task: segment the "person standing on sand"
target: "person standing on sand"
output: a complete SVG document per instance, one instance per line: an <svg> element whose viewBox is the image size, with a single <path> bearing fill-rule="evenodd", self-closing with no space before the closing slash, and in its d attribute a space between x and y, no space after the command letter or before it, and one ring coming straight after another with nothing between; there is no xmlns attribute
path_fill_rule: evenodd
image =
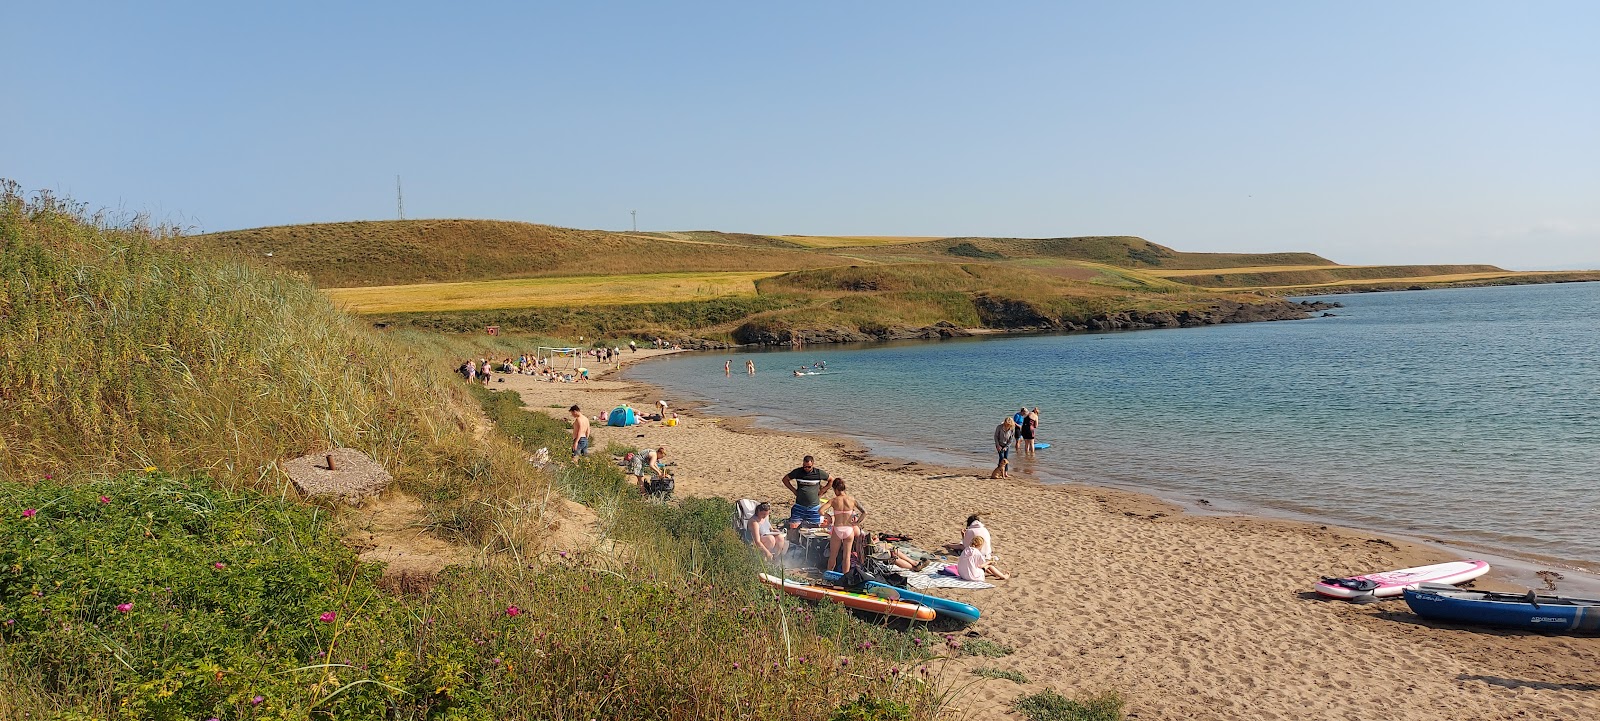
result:
<svg viewBox="0 0 1600 721"><path fill-rule="evenodd" d="M813 456L808 455L803 458L802 466L792 470L781 479L782 484L794 494L795 499L790 512L790 527L795 528L802 523L813 526L821 524L821 502L820 497L826 484L832 482L833 477L824 470L816 467Z"/></svg>
<svg viewBox="0 0 1600 721"><path fill-rule="evenodd" d="M746 360L747 375L754 376L756 371L755 365L752 360Z"/></svg>
<svg viewBox="0 0 1600 721"><path fill-rule="evenodd" d="M573 419L573 434L572 457L575 459L581 456L587 456L590 443L590 431L591 427L589 419L582 413L578 405L574 405L569 408L569 412Z"/></svg>

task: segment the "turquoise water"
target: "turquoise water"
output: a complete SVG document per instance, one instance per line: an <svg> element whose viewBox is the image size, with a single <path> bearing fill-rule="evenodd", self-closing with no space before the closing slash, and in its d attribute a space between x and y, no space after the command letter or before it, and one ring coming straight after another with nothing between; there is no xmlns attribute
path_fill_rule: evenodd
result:
<svg viewBox="0 0 1600 721"><path fill-rule="evenodd" d="M682 355L638 365L628 376L663 387L672 398L704 402L712 414L753 416L769 428L850 434L879 454L984 469L994 466L989 438L995 425L1022 405L1041 407L1040 438L1055 445L1015 468L1042 479L1135 489L1187 503L1206 498L1214 509L1284 515L1554 558L1592 569L1600 566L1600 283L1343 295L1336 317L1172 330L818 347L795 351ZM794 379L790 369L825 359L829 373ZM760 368L754 379L741 372L746 357ZM737 373L725 379L720 367L730 357Z"/></svg>

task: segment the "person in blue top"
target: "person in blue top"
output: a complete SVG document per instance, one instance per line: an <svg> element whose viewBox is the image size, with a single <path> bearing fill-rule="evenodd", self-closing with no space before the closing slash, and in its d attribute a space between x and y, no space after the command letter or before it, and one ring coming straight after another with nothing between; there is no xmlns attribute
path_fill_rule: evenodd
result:
<svg viewBox="0 0 1600 721"><path fill-rule="evenodd" d="M1026 406L1020 408L1018 412L1011 417L1016 427L1020 430L1023 426L1028 413ZM1016 450L1021 450L1021 440L1020 433L1013 435L1013 445Z"/></svg>

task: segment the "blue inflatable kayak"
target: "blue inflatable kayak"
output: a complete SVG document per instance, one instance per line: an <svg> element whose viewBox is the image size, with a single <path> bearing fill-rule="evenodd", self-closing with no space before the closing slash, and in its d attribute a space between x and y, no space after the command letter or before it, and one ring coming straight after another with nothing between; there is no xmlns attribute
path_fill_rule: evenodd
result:
<svg viewBox="0 0 1600 721"><path fill-rule="evenodd" d="M908 589L901 588L875 581L869 581L859 592L895 600L919 604L934 609L939 617L950 618L965 624L973 623L980 618L980 610L972 605ZM839 584L843 576L836 572L829 571L824 573L824 580L830 583Z"/></svg>
<svg viewBox="0 0 1600 721"><path fill-rule="evenodd" d="M1406 602L1414 613L1428 618L1479 625L1561 632L1600 633L1600 600L1552 596L1539 596L1533 593L1515 594L1474 591L1424 584L1417 588L1407 588L1403 593Z"/></svg>

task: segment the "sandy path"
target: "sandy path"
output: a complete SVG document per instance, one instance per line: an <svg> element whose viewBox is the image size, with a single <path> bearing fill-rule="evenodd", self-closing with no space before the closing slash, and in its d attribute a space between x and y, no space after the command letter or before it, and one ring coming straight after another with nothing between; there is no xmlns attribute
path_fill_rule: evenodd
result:
<svg viewBox="0 0 1600 721"><path fill-rule="evenodd" d="M1068 694L1113 687L1128 697L1130 719L1480 719L1527 718L1574 721L1600 719L1600 639L1434 628L1409 613L1402 600L1361 606L1319 600L1307 591L1317 576L1448 560L1434 550L1344 529L1240 517L1189 517L1146 497L1095 488L1049 486L873 460L833 439L732 430L727 423L690 412L681 427L600 428L597 444L665 445L677 466L678 494L771 500L781 518L790 499L778 479L809 452L824 469L851 480L851 489L871 510L865 528L909 533L926 549L956 538L968 512L985 512L1002 568L1016 574L993 590L948 592L950 596L980 606L985 618L970 628L1017 651L1007 658L965 658L950 664L948 678L972 685L956 704L974 718L1003 718L1011 698L1049 687ZM529 406L558 414L577 402L592 416L626 401L645 409L657 399L646 386L607 380L578 385L540 383L516 376L505 385L520 391ZM979 679L967 672L981 665L1022 671L1031 683ZM707 373L716 373L719 361L707 358Z"/></svg>

